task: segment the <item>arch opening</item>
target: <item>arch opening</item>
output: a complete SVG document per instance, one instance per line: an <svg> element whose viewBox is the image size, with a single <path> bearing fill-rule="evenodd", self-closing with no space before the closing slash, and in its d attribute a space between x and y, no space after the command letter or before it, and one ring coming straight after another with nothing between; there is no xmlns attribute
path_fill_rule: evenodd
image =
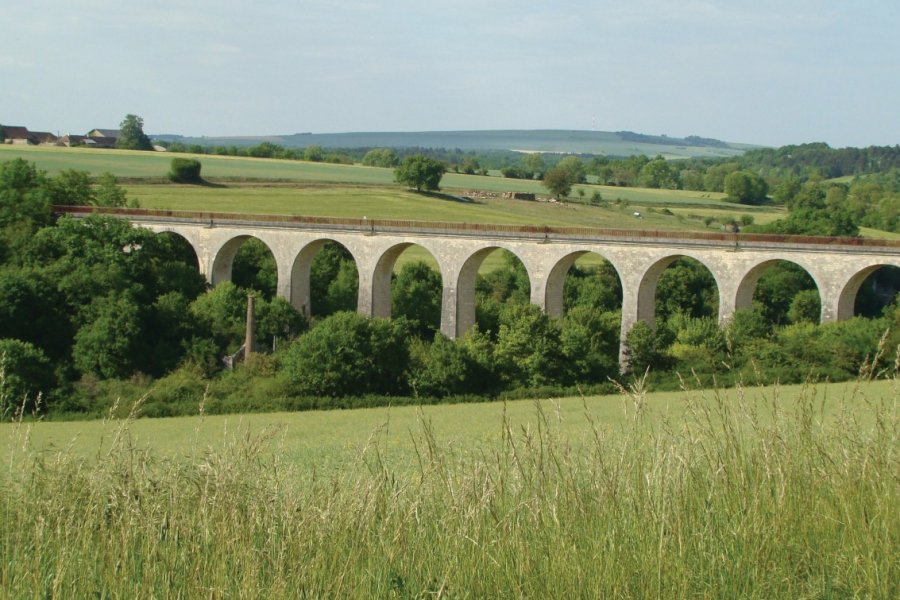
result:
<svg viewBox="0 0 900 600"><path fill-rule="evenodd" d="M842 291L839 303L838 319L841 320L856 316L875 318L882 316L886 307L893 305L900 290L900 268L894 265L880 264L866 268L854 275Z"/></svg>
<svg viewBox="0 0 900 600"><path fill-rule="evenodd" d="M805 322L819 323L822 310L820 292L815 281L808 271L798 264L787 260L770 260L755 267L745 277L741 284L742 291L746 297L748 290L752 301L749 305L745 302L739 302L736 308L750 308L761 315L765 321L772 325L784 325L792 323Z"/></svg>
<svg viewBox="0 0 900 600"><path fill-rule="evenodd" d="M547 284L546 306L548 315L561 317L560 324L561 347L568 358L568 365L573 381L581 383L601 383L618 374L622 315L622 284L618 273L611 263L598 254L584 251L574 253L562 258L551 270Z"/></svg>
<svg viewBox="0 0 900 600"><path fill-rule="evenodd" d="M201 270L199 258L194 247L186 237L176 232L165 231L157 234L169 248L172 257L175 260L191 267L199 272Z"/></svg>
<svg viewBox="0 0 900 600"><path fill-rule="evenodd" d="M254 237L248 237L236 252L233 260L231 280L236 286L257 292L267 300L271 300L276 294L278 279L277 267L274 255L265 243Z"/></svg>
<svg viewBox="0 0 900 600"><path fill-rule="evenodd" d="M356 311L358 307L359 273L355 259L352 254L343 244L331 239L321 239L312 242L303 248L294 261L291 278L291 304L308 317L323 318L340 311Z"/></svg>
<svg viewBox="0 0 900 600"><path fill-rule="evenodd" d="M438 262L432 253L419 244L403 243L388 249L381 257L376 268L376 279L374 283L375 308L372 312L377 316L405 317L410 323L412 331L420 338L430 340L441 327L443 291L443 280Z"/></svg>
<svg viewBox="0 0 900 600"><path fill-rule="evenodd" d="M467 307L471 301L473 324L478 324L479 330L489 333L494 339L499 331L500 313L507 304L529 304L531 291L530 277L524 264L519 257L509 250L497 247L492 247L479 250L467 260L461 272L459 290L460 296L460 308ZM463 282L464 277L471 281Z"/></svg>

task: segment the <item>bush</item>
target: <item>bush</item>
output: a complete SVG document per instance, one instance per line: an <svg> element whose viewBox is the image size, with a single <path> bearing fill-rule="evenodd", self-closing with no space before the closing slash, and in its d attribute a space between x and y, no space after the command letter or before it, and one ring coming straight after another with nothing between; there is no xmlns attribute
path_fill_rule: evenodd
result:
<svg viewBox="0 0 900 600"><path fill-rule="evenodd" d="M54 383L48 359L40 349L27 342L14 339L0 339L0 416L5 416L23 405L27 411L32 407L38 394L49 392L54 387Z"/></svg>
<svg viewBox="0 0 900 600"><path fill-rule="evenodd" d="M200 161L194 159L178 158L173 158L168 176L171 181L175 183L180 183L193 184L202 183L203 181L200 175L201 169L201 165Z"/></svg>

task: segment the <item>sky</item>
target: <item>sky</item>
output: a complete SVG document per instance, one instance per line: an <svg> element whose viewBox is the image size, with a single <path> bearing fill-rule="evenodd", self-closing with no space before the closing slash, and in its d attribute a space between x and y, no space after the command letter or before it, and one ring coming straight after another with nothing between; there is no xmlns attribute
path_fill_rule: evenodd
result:
<svg viewBox="0 0 900 600"><path fill-rule="evenodd" d="M118 126L127 113L142 116L146 133L219 136L372 131L417 131L525 129L622 130L677 137L692 135L770 146L823 141L834 147L900 144L900 0L348 0L8 0L2 10L4 44L0 50L0 123L65 134Z"/></svg>

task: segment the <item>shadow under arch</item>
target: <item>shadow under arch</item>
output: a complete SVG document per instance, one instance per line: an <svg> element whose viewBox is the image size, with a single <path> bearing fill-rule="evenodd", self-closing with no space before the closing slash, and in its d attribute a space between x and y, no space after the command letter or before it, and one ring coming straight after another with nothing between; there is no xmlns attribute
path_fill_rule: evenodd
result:
<svg viewBox="0 0 900 600"><path fill-rule="evenodd" d="M320 238L305 245L294 259L291 270L290 289L290 303L307 318L314 316L325 316L337 310L358 310L359 273L356 258L344 244L332 238Z"/></svg>
<svg viewBox="0 0 900 600"><path fill-rule="evenodd" d="M900 266L885 263L865 267L853 275L839 292L836 320L848 320L856 315L871 316L878 316L885 306L893 302L900 288ZM866 298L860 293L865 289L869 292Z"/></svg>

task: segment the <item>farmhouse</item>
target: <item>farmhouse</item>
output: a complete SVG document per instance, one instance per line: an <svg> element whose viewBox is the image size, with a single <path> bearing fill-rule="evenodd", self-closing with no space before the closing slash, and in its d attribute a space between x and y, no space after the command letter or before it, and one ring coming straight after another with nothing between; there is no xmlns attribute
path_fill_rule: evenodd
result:
<svg viewBox="0 0 900 600"><path fill-rule="evenodd" d="M34 143L42 145L55 145L59 142L59 137L50 132L30 132Z"/></svg>
<svg viewBox="0 0 900 600"><path fill-rule="evenodd" d="M102 148L115 148L117 140L120 134L120 130L110 129L105 129L95 128L88 132L86 136L85 144L93 147Z"/></svg>
<svg viewBox="0 0 900 600"><path fill-rule="evenodd" d="M32 144L36 143L31 132L28 131L27 127L21 126L0 125L0 130L2 130L4 142L10 144Z"/></svg>

